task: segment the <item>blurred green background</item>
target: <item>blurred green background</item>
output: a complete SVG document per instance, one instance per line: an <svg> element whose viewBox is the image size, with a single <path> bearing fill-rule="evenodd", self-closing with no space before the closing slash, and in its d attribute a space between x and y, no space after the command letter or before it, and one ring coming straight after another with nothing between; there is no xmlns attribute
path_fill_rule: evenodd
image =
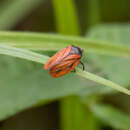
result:
<svg viewBox="0 0 130 130"><path fill-rule="evenodd" d="M0 55L0 121L0 130L78 130L130 130L130 97L126 95L119 93L112 89L99 85L76 76L71 73L59 79L52 79L47 72L43 70L43 66L35 63L14 58ZM91 39L105 41L109 41L115 43L130 44L130 0L0 0L0 30L3 31L41 32L50 33L57 33L65 35L69 35L82 36ZM128 88L130 87L130 63L129 59L102 55L88 54L85 53L82 60L85 64L87 70L97 74L122 85ZM41 51L41 53L51 56L55 51Z"/></svg>

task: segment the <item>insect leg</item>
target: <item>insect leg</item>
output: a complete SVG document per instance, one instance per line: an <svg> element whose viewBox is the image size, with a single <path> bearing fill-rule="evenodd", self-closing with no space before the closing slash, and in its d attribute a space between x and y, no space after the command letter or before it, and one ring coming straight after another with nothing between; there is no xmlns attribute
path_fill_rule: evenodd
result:
<svg viewBox="0 0 130 130"><path fill-rule="evenodd" d="M76 69L74 69L73 72L76 72Z"/></svg>
<svg viewBox="0 0 130 130"><path fill-rule="evenodd" d="M85 70L85 66L83 62L80 61L81 66L82 64L83 70Z"/></svg>

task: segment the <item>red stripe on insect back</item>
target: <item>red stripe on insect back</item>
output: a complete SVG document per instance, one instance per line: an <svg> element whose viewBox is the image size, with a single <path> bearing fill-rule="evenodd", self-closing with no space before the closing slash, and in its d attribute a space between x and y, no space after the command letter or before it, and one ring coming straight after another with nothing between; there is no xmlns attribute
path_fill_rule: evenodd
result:
<svg viewBox="0 0 130 130"><path fill-rule="evenodd" d="M51 68L55 65L59 63L62 59L68 55L72 47L73 46L68 46L70 47L65 48L58 52L48 60L46 64L44 66L45 71L46 70Z"/></svg>
<svg viewBox="0 0 130 130"><path fill-rule="evenodd" d="M64 62L64 60L59 64L53 67L50 71L51 76L54 77L59 77L66 74L67 73L75 69L75 67L79 64L80 60L79 58L79 60L73 59L74 60Z"/></svg>

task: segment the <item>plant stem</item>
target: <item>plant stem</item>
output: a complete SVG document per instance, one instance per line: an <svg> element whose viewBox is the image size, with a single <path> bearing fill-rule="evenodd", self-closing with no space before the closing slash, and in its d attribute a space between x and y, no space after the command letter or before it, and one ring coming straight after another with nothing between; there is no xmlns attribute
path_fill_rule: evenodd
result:
<svg viewBox="0 0 130 130"><path fill-rule="evenodd" d="M75 69L77 70L76 74L81 76L82 77L86 78L87 79L95 82L103 85L108 86L119 91L128 95L130 95L130 90L129 90L125 88L120 86L121 85L116 84L109 80L104 79L104 78L97 76L91 73L86 71L82 71L81 69Z"/></svg>

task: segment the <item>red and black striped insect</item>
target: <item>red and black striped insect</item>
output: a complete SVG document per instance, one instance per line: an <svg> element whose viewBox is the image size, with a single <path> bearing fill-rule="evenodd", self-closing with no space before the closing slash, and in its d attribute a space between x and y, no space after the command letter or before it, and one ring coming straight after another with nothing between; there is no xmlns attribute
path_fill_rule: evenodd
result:
<svg viewBox="0 0 130 130"><path fill-rule="evenodd" d="M48 60L44 66L45 71L46 70L50 70L50 75L53 77L59 77L64 75L68 73L69 72L74 70L75 72L75 67L80 63L81 63L83 67L83 71L85 69L84 65L80 60L82 56L83 51L84 50L76 46L71 45L69 46L66 48L65 48L58 52Z"/></svg>

